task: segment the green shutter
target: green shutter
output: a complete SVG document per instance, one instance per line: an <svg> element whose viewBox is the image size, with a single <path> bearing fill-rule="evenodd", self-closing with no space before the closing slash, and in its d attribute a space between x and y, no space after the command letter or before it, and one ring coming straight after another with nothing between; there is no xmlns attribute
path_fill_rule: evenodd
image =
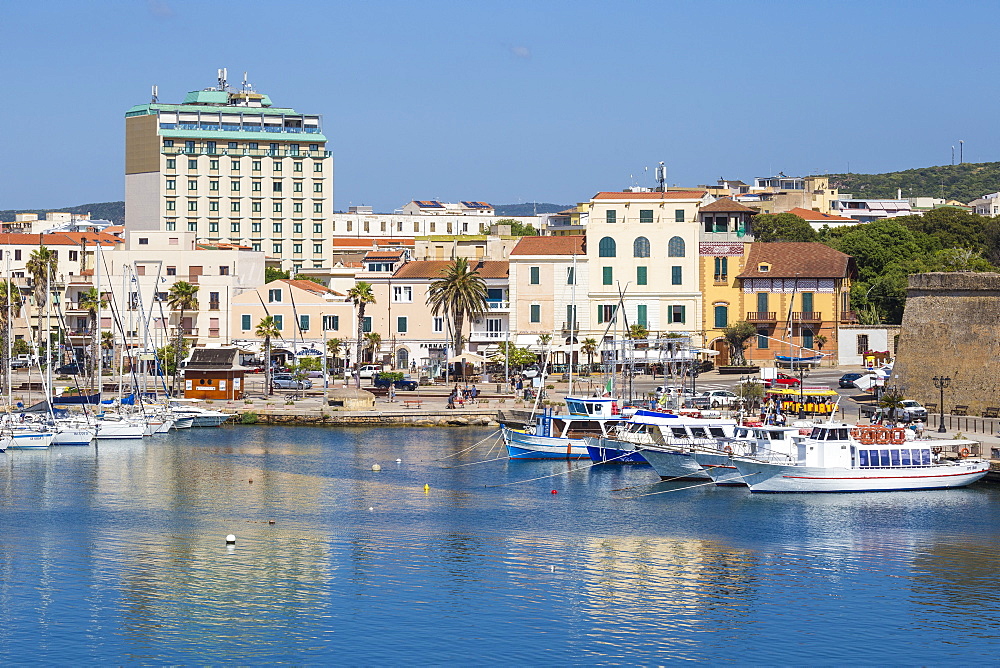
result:
<svg viewBox="0 0 1000 668"><path fill-rule="evenodd" d="M804 312L812 312L814 304L813 303L813 292L803 292L801 296L802 298L801 310Z"/></svg>
<svg viewBox="0 0 1000 668"><path fill-rule="evenodd" d="M540 283L540 267L534 266L530 268L530 284L536 285Z"/></svg>
<svg viewBox="0 0 1000 668"><path fill-rule="evenodd" d="M724 328L728 326L728 306L715 306L715 328Z"/></svg>
<svg viewBox="0 0 1000 668"><path fill-rule="evenodd" d="M637 305L637 324L647 328L648 323L647 318L647 305Z"/></svg>
<svg viewBox="0 0 1000 668"><path fill-rule="evenodd" d="M613 267L603 267L603 285L613 285Z"/></svg>
<svg viewBox="0 0 1000 668"><path fill-rule="evenodd" d="M402 333L407 333L407 317L397 317L397 332Z"/></svg>
<svg viewBox="0 0 1000 668"><path fill-rule="evenodd" d="M685 218L685 213L683 209L675 209L675 222L684 222Z"/></svg>
<svg viewBox="0 0 1000 668"><path fill-rule="evenodd" d="M637 285L647 285L647 266L637 266Z"/></svg>
<svg viewBox="0 0 1000 668"><path fill-rule="evenodd" d="M603 306L599 305L597 307L597 320L598 324L602 324L604 322L603 317Z"/></svg>
<svg viewBox="0 0 1000 668"><path fill-rule="evenodd" d="M251 316L249 314L245 314L241 316L241 320L242 330L247 331L252 328L251 320Z"/></svg>
<svg viewBox="0 0 1000 668"><path fill-rule="evenodd" d="M672 285L682 285L682 266L672 266Z"/></svg>
<svg viewBox="0 0 1000 668"><path fill-rule="evenodd" d="M766 313L768 310L768 293L761 292L757 294L757 311L761 313Z"/></svg>
<svg viewBox="0 0 1000 668"><path fill-rule="evenodd" d="M283 316L277 314L273 316L273 320L275 325L278 330L283 330Z"/></svg>
<svg viewBox="0 0 1000 668"><path fill-rule="evenodd" d="M686 306L681 305L683 306L678 307L680 308L679 314L680 318L678 322L683 323L687 322L686 321Z"/></svg>
<svg viewBox="0 0 1000 668"><path fill-rule="evenodd" d="M534 304L530 306L530 321L533 323L540 323L540 305Z"/></svg>

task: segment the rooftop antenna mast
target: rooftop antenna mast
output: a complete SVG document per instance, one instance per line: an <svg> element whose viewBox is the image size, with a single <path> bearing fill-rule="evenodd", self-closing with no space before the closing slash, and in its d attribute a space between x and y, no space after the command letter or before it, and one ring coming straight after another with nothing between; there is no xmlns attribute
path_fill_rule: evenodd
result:
<svg viewBox="0 0 1000 668"><path fill-rule="evenodd" d="M151 99L151 103L157 103L158 101L158 86L156 85L152 85L151 94L152 92Z"/></svg>
<svg viewBox="0 0 1000 668"><path fill-rule="evenodd" d="M218 78L218 90L223 91L227 89L228 82L227 81L227 68L222 68L217 70Z"/></svg>
<svg viewBox="0 0 1000 668"><path fill-rule="evenodd" d="M656 168L655 173L656 180L658 183L660 192L665 192L666 190L665 184L667 171L665 167L665 164L662 160Z"/></svg>

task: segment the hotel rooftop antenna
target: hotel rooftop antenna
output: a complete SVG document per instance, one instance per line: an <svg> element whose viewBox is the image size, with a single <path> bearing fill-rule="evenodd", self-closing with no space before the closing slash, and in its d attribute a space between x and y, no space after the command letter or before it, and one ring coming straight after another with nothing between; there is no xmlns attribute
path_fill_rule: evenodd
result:
<svg viewBox="0 0 1000 668"><path fill-rule="evenodd" d="M227 89L228 82L227 81L227 68L222 68L217 70L218 82L218 90L223 91Z"/></svg>
<svg viewBox="0 0 1000 668"><path fill-rule="evenodd" d="M655 173L656 180L658 183L660 192L665 192L666 190L665 184L666 180L666 176L667 172L665 166L665 164L662 160L656 168Z"/></svg>
<svg viewBox="0 0 1000 668"><path fill-rule="evenodd" d="M152 85L151 94L151 104L158 102L158 85Z"/></svg>

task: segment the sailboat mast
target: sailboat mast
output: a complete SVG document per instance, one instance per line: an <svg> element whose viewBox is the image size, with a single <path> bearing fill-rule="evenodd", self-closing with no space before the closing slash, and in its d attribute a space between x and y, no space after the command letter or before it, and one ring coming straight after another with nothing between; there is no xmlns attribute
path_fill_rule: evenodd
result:
<svg viewBox="0 0 1000 668"><path fill-rule="evenodd" d="M573 374L575 345L576 343L576 317L577 313L576 298L577 266L577 256L574 251L572 268L573 280L571 287L571 296L572 308L570 309L569 370L569 385L568 392L571 397L573 394L573 390L574 378Z"/></svg>
<svg viewBox="0 0 1000 668"><path fill-rule="evenodd" d="M95 279L95 288L97 295L97 314L95 328L91 335L93 337L98 337L96 368L96 388L98 395L98 401L100 401L100 395L102 388L102 369L103 355L101 349L100 335L102 318L101 279L101 243L98 238L95 245L95 267L94 271ZM112 330L112 351L113 349L113 327Z"/></svg>

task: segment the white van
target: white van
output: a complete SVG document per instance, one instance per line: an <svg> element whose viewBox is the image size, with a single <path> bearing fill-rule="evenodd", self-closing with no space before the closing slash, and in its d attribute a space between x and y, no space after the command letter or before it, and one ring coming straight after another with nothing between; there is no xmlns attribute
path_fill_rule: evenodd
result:
<svg viewBox="0 0 1000 668"><path fill-rule="evenodd" d="M374 378L375 375L384 371L384 365L380 364L368 364L361 367L358 375L361 378Z"/></svg>

